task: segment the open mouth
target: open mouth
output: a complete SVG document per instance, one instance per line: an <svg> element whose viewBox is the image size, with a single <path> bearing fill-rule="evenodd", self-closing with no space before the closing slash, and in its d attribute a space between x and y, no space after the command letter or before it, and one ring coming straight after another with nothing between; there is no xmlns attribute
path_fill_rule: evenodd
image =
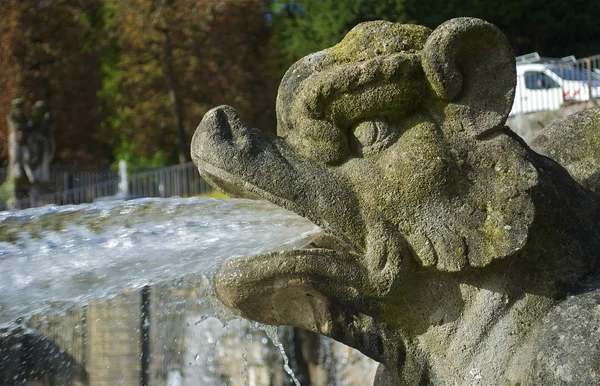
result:
<svg viewBox="0 0 600 386"><path fill-rule="evenodd" d="M329 328L326 321L331 319L328 306L331 302L342 303L351 299L358 299L366 284L367 272L360 262L358 251L337 237L323 230L306 248L267 253L229 260L222 264L215 278L215 289L222 302L228 307L245 317L269 324L288 324L326 333ZM237 197L258 198L265 199L292 211L297 204L272 194L259 187L207 162L196 159L195 161L203 178L226 193Z"/></svg>
<svg viewBox="0 0 600 386"><path fill-rule="evenodd" d="M214 284L216 293L224 305L243 317L270 325L290 325L332 336L331 321L336 318L340 305L353 304L362 297L368 276L363 267L355 261L349 260L347 254L334 250L319 248L304 249L274 252L225 261L217 273Z"/></svg>
<svg viewBox="0 0 600 386"><path fill-rule="evenodd" d="M295 213L300 212L294 209L298 206L294 202L275 195L255 185L220 168L214 166L207 162L197 159L195 161L201 175L205 180L225 193L234 197L242 198L261 199L266 200ZM307 247L322 249L326 249L352 255L354 260L359 255L359 251L354 247L340 238L324 231Z"/></svg>
<svg viewBox="0 0 600 386"><path fill-rule="evenodd" d="M289 208L295 206L292 202L283 198L274 195L262 189L251 183L209 163L195 158L196 165L202 178L209 182L212 186L216 187L224 193L234 197L241 198L264 199L284 208Z"/></svg>

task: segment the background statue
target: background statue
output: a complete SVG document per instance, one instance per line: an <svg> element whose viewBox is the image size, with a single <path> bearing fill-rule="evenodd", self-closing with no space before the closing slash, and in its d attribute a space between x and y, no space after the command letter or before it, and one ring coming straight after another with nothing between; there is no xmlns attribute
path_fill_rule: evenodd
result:
<svg viewBox="0 0 600 386"><path fill-rule="evenodd" d="M28 124L30 129L30 135L28 139L27 146L29 150L29 158L28 162L31 166L34 175L29 178L31 182L47 183L50 179L50 164L54 157L55 149L55 144L53 136L54 123L46 104L43 100L35 102Z"/></svg>
<svg viewBox="0 0 600 386"><path fill-rule="evenodd" d="M9 168L8 179L11 191L12 200L23 198L27 196L31 187L50 182L50 164L54 156L55 148L53 136L53 120L44 101L37 101L33 106L31 115L28 119L24 111L24 101L20 98L14 98L12 102L11 112L7 118L9 133L8 137L9 147Z"/></svg>
<svg viewBox="0 0 600 386"><path fill-rule="evenodd" d="M306 217L324 229L324 236L311 247L225 261L215 277L216 292L225 305L243 316L267 324L290 325L326 335L355 348L381 363L374 385L459 384L463 385L550 384L600 384L600 311L600 198L574 180L560 164L533 151L505 125L515 93L515 57L507 40L496 27L480 19L460 18L448 21L433 31L425 27L380 21L358 24L338 45L298 60L283 77L277 99L278 138L247 126L230 106L215 107L204 116L192 140L192 156L203 178L232 195L257 195Z"/></svg>
<svg viewBox="0 0 600 386"><path fill-rule="evenodd" d="M33 175L26 161L27 157L27 144L29 133L29 127L24 110L24 101L20 98L16 98L11 101L12 107L11 112L7 118L9 133L8 139L9 143L9 167L8 180L11 185L11 195L14 200L26 196L27 190L29 184L28 175Z"/></svg>

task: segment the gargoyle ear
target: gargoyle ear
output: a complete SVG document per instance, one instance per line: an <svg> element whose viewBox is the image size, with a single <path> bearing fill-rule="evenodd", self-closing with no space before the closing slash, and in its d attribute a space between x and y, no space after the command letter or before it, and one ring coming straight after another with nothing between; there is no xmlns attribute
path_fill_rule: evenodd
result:
<svg viewBox="0 0 600 386"><path fill-rule="evenodd" d="M440 197L434 205L424 206L416 223L406 237L422 266L433 266L442 271L460 271L467 267L484 267L497 260L513 255L524 248L528 240L535 216L535 207L532 192L539 183L538 171L529 159L528 150L512 138L515 134L506 129L505 135L499 135L487 140L479 140L475 138L462 138L467 142L473 142L465 164L461 166L466 176L466 180L458 179L454 188L456 193L448 199Z"/></svg>
<svg viewBox="0 0 600 386"><path fill-rule="evenodd" d="M452 115L460 119L462 126L468 129L468 135L477 136L488 130L504 124L513 102L516 79L515 58L511 46L500 30L492 24L476 18L456 18L439 25L428 38L422 52L422 63L424 71L435 94L453 108Z"/></svg>

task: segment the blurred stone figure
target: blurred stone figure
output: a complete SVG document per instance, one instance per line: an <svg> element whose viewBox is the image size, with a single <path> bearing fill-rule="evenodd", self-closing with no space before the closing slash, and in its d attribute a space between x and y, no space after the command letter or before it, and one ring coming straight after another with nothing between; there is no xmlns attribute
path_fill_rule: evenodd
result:
<svg viewBox="0 0 600 386"><path fill-rule="evenodd" d="M47 183L50 179L50 164L53 159L55 150L55 143L53 137L53 120L45 102L41 99L34 104L28 124L30 131L30 135L27 142L28 154L29 157L28 162L31 168L32 176L28 175L30 183Z"/></svg>
<svg viewBox="0 0 600 386"><path fill-rule="evenodd" d="M10 181L11 198L10 202L29 196L30 189L48 183L50 179L50 164L53 159L55 151L55 143L53 137L53 129L54 123L44 100L37 101L33 106L31 116L27 117L24 110L24 100L16 97L12 102L11 112L7 118L9 133L8 139L9 155L9 170L8 181Z"/></svg>
<svg viewBox="0 0 600 386"><path fill-rule="evenodd" d="M11 101L12 107L11 112L7 118L9 133L8 139L9 157L9 167L8 180L12 182L13 186L11 194L14 198L18 198L22 197L26 194L28 182L27 173L25 169L30 169L24 159L28 158L26 154L27 151L26 146L29 129L27 119L24 112L24 101L20 98L16 98Z"/></svg>
<svg viewBox="0 0 600 386"><path fill-rule="evenodd" d="M20 98L16 98L12 100L12 107L11 112L7 118L9 133L8 139L9 143L9 175L13 178L19 178L24 174L22 169L21 160L22 153L21 150L26 136L25 131L27 128L27 121L23 107L23 100Z"/></svg>

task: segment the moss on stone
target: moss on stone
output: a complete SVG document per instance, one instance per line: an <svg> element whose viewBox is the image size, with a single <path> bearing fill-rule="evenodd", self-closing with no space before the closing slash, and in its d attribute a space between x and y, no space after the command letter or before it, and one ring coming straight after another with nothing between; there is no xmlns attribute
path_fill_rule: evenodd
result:
<svg viewBox="0 0 600 386"><path fill-rule="evenodd" d="M362 23L353 28L344 38L341 42L327 50L330 59L325 62L326 65L335 64L353 63L373 58L373 57L401 52L415 53L421 50L427 38L431 33L430 29L424 26L405 24L400 24L384 21L375 21Z"/></svg>
<svg viewBox="0 0 600 386"><path fill-rule="evenodd" d="M558 165L532 152L503 127L514 95L514 57L508 42L495 27L479 19L459 18L443 24L430 35L428 28L375 22L357 25L340 44L301 60L284 76L278 98L278 120L283 138L272 138L241 125L233 109L225 106L206 115L196 132L193 152L202 173L222 178L213 168L227 172L223 188L238 184L313 221L346 248L299 250L233 260L224 264L216 278L217 292L229 307L250 318L268 323L288 323L330 336L355 347L386 366L379 379L394 380L376 384L473 383L472 369L480 371L486 382L505 384L511 360L532 328L563 294L563 283L575 284L598 262L600 205L596 196L582 189ZM261 147L235 147L224 133L232 130ZM514 366L516 374L531 373L529 357ZM372 147L372 139L382 141L370 151L361 151L363 142ZM366 316L378 322L374 326L362 324Z"/></svg>
<svg viewBox="0 0 600 386"><path fill-rule="evenodd" d="M531 146L534 150L555 160L568 170L572 177L586 187L600 194L600 108L590 108L556 121L544 129L542 133L533 141Z"/></svg>

